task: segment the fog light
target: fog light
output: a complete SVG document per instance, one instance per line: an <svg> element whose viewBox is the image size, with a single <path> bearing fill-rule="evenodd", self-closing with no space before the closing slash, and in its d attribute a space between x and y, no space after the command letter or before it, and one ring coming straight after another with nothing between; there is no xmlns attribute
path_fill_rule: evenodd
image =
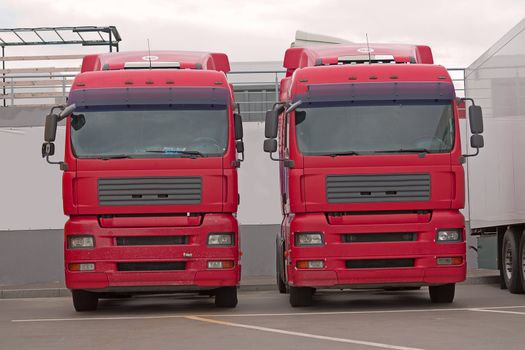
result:
<svg viewBox="0 0 525 350"><path fill-rule="evenodd" d="M68 236L68 249L80 249L93 248L94 246L94 238L93 236L85 235L70 235L72 236Z"/></svg>
<svg viewBox="0 0 525 350"><path fill-rule="evenodd" d="M457 242L461 241L462 237L462 229L440 229L437 231L436 238L436 242L440 243L443 242Z"/></svg>
<svg viewBox="0 0 525 350"><path fill-rule="evenodd" d="M234 261L228 260L224 261L208 261L208 269L226 269L233 268L234 266Z"/></svg>
<svg viewBox="0 0 525 350"><path fill-rule="evenodd" d="M95 263L73 263L68 265L70 271L94 271L95 269Z"/></svg>
<svg viewBox="0 0 525 350"><path fill-rule="evenodd" d="M297 232L293 235L295 236L295 245L298 246L316 246L323 245L323 237L322 233L318 232Z"/></svg>
<svg viewBox="0 0 525 350"><path fill-rule="evenodd" d="M322 260L313 260L309 261L297 261L296 266L300 269L319 269L324 268L324 261Z"/></svg>
<svg viewBox="0 0 525 350"><path fill-rule="evenodd" d="M436 261L438 265L461 265L463 262L463 258L461 257L439 257L441 258L437 258Z"/></svg>
<svg viewBox="0 0 525 350"><path fill-rule="evenodd" d="M234 242L233 237L233 233L210 233L208 236L208 245L221 246L232 246Z"/></svg>

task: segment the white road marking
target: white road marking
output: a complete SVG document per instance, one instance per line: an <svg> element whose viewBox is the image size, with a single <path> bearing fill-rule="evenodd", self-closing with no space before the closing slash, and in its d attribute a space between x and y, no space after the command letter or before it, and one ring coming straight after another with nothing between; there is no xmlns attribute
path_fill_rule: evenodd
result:
<svg viewBox="0 0 525 350"><path fill-rule="evenodd" d="M186 319L189 319L204 322L233 327L249 329L254 330L281 334L316 339L344 343L354 344L386 349L405 350L423 350L419 348L414 348L373 342L357 340L353 339L332 337L312 334L292 331L288 331L279 329L256 326L244 324L223 321L195 316L187 316Z"/></svg>
<svg viewBox="0 0 525 350"><path fill-rule="evenodd" d="M408 313L431 312L462 311L475 311L479 309L486 310L511 309L518 308L525 308L525 305L516 305L512 306L491 306L475 308L451 308L429 309L411 309L389 310L354 311L317 312L304 312L282 313L240 313L218 314L191 314L169 315L132 316L87 317L61 318L47 318L25 319L20 319L10 320L14 323L33 322L64 322L77 321L132 320L155 319L159 319L182 318L191 316L210 317L266 317L289 316L312 316L335 315L383 314L394 313Z"/></svg>
<svg viewBox="0 0 525 350"><path fill-rule="evenodd" d="M494 309L478 308L474 308L469 311L482 312L499 313L506 314L525 315L525 312L510 311L498 310Z"/></svg>

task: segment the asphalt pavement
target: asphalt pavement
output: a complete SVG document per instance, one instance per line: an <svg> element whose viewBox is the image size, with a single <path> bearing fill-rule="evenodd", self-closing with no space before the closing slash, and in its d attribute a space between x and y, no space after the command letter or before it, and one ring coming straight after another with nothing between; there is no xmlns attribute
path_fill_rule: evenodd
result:
<svg viewBox="0 0 525 350"><path fill-rule="evenodd" d="M238 308L233 309L216 309L212 298L192 295L160 296L102 300L97 312L79 313L74 312L70 297L0 299L0 349L90 349L281 349L523 349L525 345L525 295L513 295L494 284L485 285L465 284L457 286L455 303L438 306L429 302L427 289L412 291L322 291L316 294L314 307L290 308L287 297L274 290L256 291L240 291Z"/></svg>

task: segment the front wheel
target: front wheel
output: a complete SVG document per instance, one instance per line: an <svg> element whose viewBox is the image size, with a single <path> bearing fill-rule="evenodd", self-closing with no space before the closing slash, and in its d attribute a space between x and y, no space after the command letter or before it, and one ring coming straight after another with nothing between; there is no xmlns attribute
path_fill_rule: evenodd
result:
<svg viewBox="0 0 525 350"><path fill-rule="evenodd" d="M95 311L98 306L98 298L97 294L90 292L82 290L72 290L72 294L73 302L74 307L77 312L91 311Z"/></svg>
<svg viewBox="0 0 525 350"><path fill-rule="evenodd" d="M313 301L313 295L314 289L309 287L289 287L290 299L290 303L292 307L299 307L308 306L312 305Z"/></svg>
<svg viewBox="0 0 525 350"><path fill-rule="evenodd" d="M450 284L435 286L429 286L429 292L431 303L452 303L454 299L455 293L455 284L454 283Z"/></svg>
<svg viewBox="0 0 525 350"><path fill-rule="evenodd" d="M518 234L515 230L510 229L505 232L503 239L501 258L504 282L507 288L511 293L516 294L523 293L522 284L520 275L523 274L522 257L520 254L520 242Z"/></svg>
<svg viewBox="0 0 525 350"><path fill-rule="evenodd" d="M215 303L216 307L227 308L235 308L238 302L237 295L237 289L234 285L229 287L224 287L218 288L215 292Z"/></svg>

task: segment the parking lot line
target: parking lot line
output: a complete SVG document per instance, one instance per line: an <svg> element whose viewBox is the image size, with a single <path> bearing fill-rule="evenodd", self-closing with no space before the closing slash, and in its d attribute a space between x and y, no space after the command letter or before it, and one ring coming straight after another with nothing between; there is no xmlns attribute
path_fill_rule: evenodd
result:
<svg viewBox="0 0 525 350"><path fill-rule="evenodd" d="M506 314L525 315L525 312L509 311L493 309L474 308L469 311L483 312L498 313Z"/></svg>
<svg viewBox="0 0 525 350"><path fill-rule="evenodd" d="M344 343L367 346L385 349L406 350L422 350L422 349L379 343L345 338L341 338L318 335L306 333L282 330L273 328L263 327L245 324L223 321L197 316L186 316L185 318L187 319L204 322L226 326L242 328L266 332L276 333L281 334L323 340Z"/></svg>
<svg viewBox="0 0 525 350"><path fill-rule="evenodd" d="M371 314L406 313L441 312L454 311L468 311L491 310L499 310L521 308L525 308L525 305L514 305L512 306L489 306L474 308L446 308L424 309L408 309L386 310L352 311L330 311L308 312L272 313L238 313L216 314L211 313L207 314L190 314L168 315L131 316L86 317L60 318L44 318L22 319L15 319L10 321L14 323L35 322L60 322L83 321L95 321L134 320L159 319L181 318L191 316L210 317L267 317L290 316L311 316L334 315L348 315Z"/></svg>

